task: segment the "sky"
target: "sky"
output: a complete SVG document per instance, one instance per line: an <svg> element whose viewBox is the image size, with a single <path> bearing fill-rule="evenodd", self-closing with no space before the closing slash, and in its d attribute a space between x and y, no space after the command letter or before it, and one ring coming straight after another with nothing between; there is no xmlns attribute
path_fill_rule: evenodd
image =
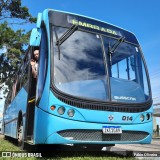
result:
<svg viewBox="0 0 160 160"><path fill-rule="evenodd" d="M132 32L135 34L142 48L143 53L145 57L149 72L152 90L152 94L154 99L154 103L160 102L160 0L101 0L41 0L43 1L35 0L22 0L22 5L28 7L30 12L32 16L37 16L38 12L42 12L44 9L49 8L70 12L98 19L120 27ZM28 30L36 26L35 24L31 25L32 24L27 24L22 28Z"/></svg>

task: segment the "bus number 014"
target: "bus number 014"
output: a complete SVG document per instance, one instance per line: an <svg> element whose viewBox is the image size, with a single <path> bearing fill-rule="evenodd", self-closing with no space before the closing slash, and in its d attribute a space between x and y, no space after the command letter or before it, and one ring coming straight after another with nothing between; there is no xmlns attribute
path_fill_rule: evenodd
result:
<svg viewBox="0 0 160 160"><path fill-rule="evenodd" d="M123 116L122 119L124 121L132 121L133 119L133 117L131 116Z"/></svg>

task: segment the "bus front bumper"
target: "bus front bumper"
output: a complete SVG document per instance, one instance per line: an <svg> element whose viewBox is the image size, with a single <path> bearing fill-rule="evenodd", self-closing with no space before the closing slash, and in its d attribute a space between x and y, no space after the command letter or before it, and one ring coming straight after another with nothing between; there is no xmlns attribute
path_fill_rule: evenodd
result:
<svg viewBox="0 0 160 160"><path fill-rule="evenodd" d="M103 126L113 126L113 124L90 123L90 122L75 121L55 116L47 113L38 108L36 108L35 118L34 131L34 144L107 144L131 144L135 143L140 144L147 144L151 143L152 135L152 121L148 122L144 124L125 124L117 125L119 124L114 124L114 126L121 126L122 130L122 134L103 134L102 130Z"/></svg>

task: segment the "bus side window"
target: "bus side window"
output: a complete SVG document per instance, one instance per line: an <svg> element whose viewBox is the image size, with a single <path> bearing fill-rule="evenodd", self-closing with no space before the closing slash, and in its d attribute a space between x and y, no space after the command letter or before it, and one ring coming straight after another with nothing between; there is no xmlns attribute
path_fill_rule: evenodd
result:
<svg viewBox="0 0 160 160"><path fill-rule="evenodd" d="M19 77L17 80L16 89L16 95L18 93L21 87L20 81Z"/></svg>
<svg viewBox="0 0 160 160"><path fill-rule="evenodd" d="M30 62L29 64L30 60L29 62L29 56L31 55L27 54L26 58L24 60L22 72L21 85L21 86L25 85L26 81L27 83L28 77L28 70L29 66Z"/></svg>
<svg viewBox="0 0 160 160"><path fill-rule="evenodd" d="M4 109L5 111L11 102L12 96L12 90L10 88L7 96L7 97L5 101Z"/></svg>
<svg viewBox="0 0 160 160"><path fill-rule="evenodd" d="M38 87L37 92L36 94L38 98L40 98L42 94L45 82L47 69L48 55L48 49L47 34L45 28L42 28L42 35L41 40L40 51L39 64L38 79L37 85Z"/></svg>
<svg viewBox="0 0 160 160"><path fill-rule="evenodd" d="M23 77L23 63L22 63L19 69L18 75L16 81L16 95L18 93L21 88L21 81Z"/></svg>
<svg viewBox="0 0 160 160"><path fill-rule="evenodd" d="M16 87L17 79L15 78L13 82L12 91L12 101L16 95Z"/></svg>

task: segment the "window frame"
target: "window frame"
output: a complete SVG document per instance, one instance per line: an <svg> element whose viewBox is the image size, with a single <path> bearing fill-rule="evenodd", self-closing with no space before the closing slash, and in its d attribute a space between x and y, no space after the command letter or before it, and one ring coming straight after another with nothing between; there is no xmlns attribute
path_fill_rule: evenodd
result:
<svg viewBox="0 0 160 160"><path fill-rule="evenodd" d="M40 53L38 63L37 81L36 96L36 100L37 104L39 103L40 99L41 99L45 84L46 80L46 78L48 67L48 37L47 30L44 24L42 22L41 31L41 40L39 48L39 55ZM44 63L44 59L43 58L45 57L46 63ZM46 48L42 48L42 45L46 46L44 47ZM43 53L42 50L42 49L44 49ZM44 41L45 45L43 43ZM45 41L44 39L45 36ZM42 57L43 55L44 57Z"/></svg>
<svg viewBox="0 0 160 160"><path fill-rule="evenodd" d="M139 48L139 51L142 61L146 75L148 87L149 93L149 98L144 102L142 102L142 104L145 103L152 102L152 95L150 81L147 67L146 62L144 58L144 57L143 53L139 44L136 44L126 40L123 41L128 44L134 45L134 46ZM51 85L52 89L56 92L56 95L58 92L58 95L64 95L68 97L78 98L79 99L83 99L83 97L79 97L70 95L61 91L56 88L53 82L54 81L53 78L54 70L53 72L54 64L54 52L52 48L51 50L51 62L52 60L51 67L52 65L51 74ZM114 35L107 35L102 33L95 32L91 30L87 30L80 28L77 29L80 31L96 34L100 35L100 36L102 39L102 46L104 57L106 56L103 37L106 37L111 38L118 41L119 37L115 37ZM61 27L69 29L65 26L59 26L51 24L50 23L51 39L51 49L54 45L53 44L53 27ZM111 87L109 87L109 91L107 92L110 94L109 98L110 97L109 101L107 101L107 103L126 104L131 104L132 106L132 103L122 102L115 102L111 101L111 91ZM110 73L108 65L110 63L106 62L106 67L105 67L107 70L107 75L111 74ZM87 98L87 100L95 101L100 102L106 102L102 100L92 99ZM108 85L110 86L110 84L109 75L107 78ZM105 58L104 58L104 59L105 62ZM136 105L138 104L137 102Z"/></svg>

